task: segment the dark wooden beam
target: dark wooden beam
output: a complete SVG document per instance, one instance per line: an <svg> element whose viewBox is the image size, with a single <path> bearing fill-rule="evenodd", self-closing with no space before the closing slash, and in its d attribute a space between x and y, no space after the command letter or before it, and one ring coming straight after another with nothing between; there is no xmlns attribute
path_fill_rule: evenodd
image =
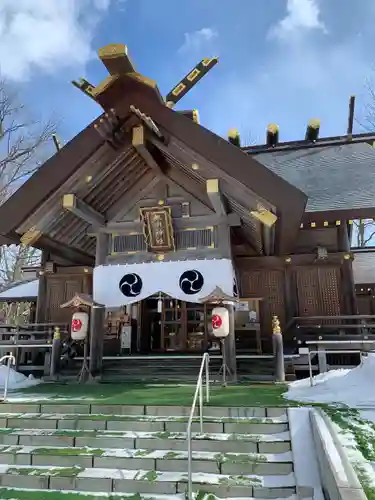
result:
<svg viewBox="0 0 375 500"><path fill-rule="evenodd" d="M263 224L261 230L262 234L262 238L263 250L265 255L268 256L272 255L274 252L274 232L273 228L268 227L264 225Z"/></svg>
<svg viewBox="0 0 375 500"><path fill-rule="evenodd" d="M328 253L327 259L322 260L318 260L316 254L306 254L292 255L283 257L277 256L264 256L260 257L238 256L237 258L242 267L241 268L251 269L272 268L284 268L287 266L308 266L312 265L321 266L325 266L329 264L340 266L345 259L344 256L349 254L345 252L336 252L334 253Z"/></svg>
<svg viewBox="0 0 375 500"><path fill-rule="evenodd" d="M69 261L76 265L87 266L89 267L94 265L94 257L79 250L71 246L66 245L51 239L45 235L41 235L37 242L33 246L42 250L48 251L59 257L60 257Z"/></svg>
<svg viewBox="0 0 375 500"><path fill-rule="evenodd" d="M46 308L47 300L47 278L44 272L43 274L39 274L39 281L37 302L36 313L36 322L41 323L45 322L46 318L47 306ZM43 269L48 259L47 251L43 251L41 257L41 262L40 264L42 269Z"/></svg>
<svg viewBox="0 0 375 500"><path fill-rule="evenodd" d="M241 227L241 222L240 217L236 214L232 213L225 216L219 216L215 214L211 215L176 219L173 219L173 226L175 230L181 230L195 228L200 228L210 226L218 226L221 224L225 224L229 227ZM93 237L98 233L143 233L143 223L139 221L135 221L133 222L110 222L103 227L97 228L93 227L89 230L88 234Z"/></svg>
<svg viewBox="0 0 375 500"><path fill-rule="evenodd" d="M138 153L143 159L148 166L155 172L155 175L164 176L159 166L151 154L147 147L146 142L146 137L145 130L143 125L138 125L133 128L132 133L132 144Z"/></svg>
<svg viewBox="0 0 375 500"><path fill-rule="evenodd" d="M342 295L341 299L342 303L341 313L348 314L358 314L353 271L353 263L351 259L345 259L341 267L342 291ZM343 221L337 228L337 235L338 251L343 252L350 253L349 224L348 226L347 221Z"/></svg>
<svg viewBox="0 0 375 500"><path fill-rule="evenodd" d="M138 202L153 190L160 181L160 177L156 176L154 171L149 171L127 191L124 194L119 200L114 203L106 213L106 217L107 221L111 222L126 215Z"/></svg>
<svg viewBox="0 0 375 500"><path fill-rule="evenodd" d="M90 324L90 358L89 369L91 377L95 378L100 375L102 369L103 349L104 324L105 316L105 307L91 307ZM99 234L97 238L96 247L95 266L99 266L105 264L109 248L109 234Z"/></svg>
<svg viewBox="0 0 375 500"><path fill-rule="evenodd" d="M90 224L99 227L105 225L105 219L103 215L99 213L90 206L81 200L74 194L65 194L63 197L62 204L63 208L77 216L77 217Z"/></svg>
<svg viewBox="0 0 375 500"><path fill-rule="evenodd" d="M27 246L33 246L37 242L44 232L46 232L51 224L56 218L56 210L51 210L50 212L45 214L35 225L31 227L21 236L20 241L22 245Z"/></svg>
<svg viewBox="0 0 375 500"><path fill-rule="evenodd" d="M313 222L317 223L341 221L360 219L370 219L375 218L375 200L374 203L374 207L358 208L350 208L342 210L333 210L325 211L307 212L305 213L302 220L303 224L309 224Z"/></svg>
<svg viewBox="0 0 375 500"><path fill-rule="evenodd" d="M178 102L215 66L218 62L218 58L216 57L209 59L204 59L197 64L172 90L168 93L165 99L168 107L172 108Z"/></svg>
<svg viewBox="0 0 375 500"><path fill-rule="evenodd" d="M355 143L367 143L372 144L375 140L375 133L373 132L360 134L339 136L320 138L314 143L308 142L304 140L280 143L274 148L268 146L264 144L263 145L249 146L240 148L251 156L259 154L270 153L282 151L290 151L326 147L330 147Z"/></svg>
<svg viewBox="0 0 375 500"><path fill-rule="evenodd" d="M216 213L221 216L225 216L227 212L223 197L220 191L219 184L219 179L208 179L206 182L206 188L208 196L213 207Z"/></svg>
<svg viewBox="0 0 375 500"><path fill-rule="evenodd" d="M96 101L94 94L95 86L83 78L80 78L78 81L74 80L71 82L74 86L80 90L87 96Z"/></svg>
<svg viewBox="0 0 375 500"><path fill-rule="evenodd" d="M53 141L57 152L61 150L62 148L61 144L57 136L57 134L52 134L52 139Z"/></svg>

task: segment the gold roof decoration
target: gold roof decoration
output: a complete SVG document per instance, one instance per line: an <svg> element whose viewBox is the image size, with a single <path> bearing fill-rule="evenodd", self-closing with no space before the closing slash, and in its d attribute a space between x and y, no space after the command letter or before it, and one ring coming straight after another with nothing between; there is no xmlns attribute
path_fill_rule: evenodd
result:
<svg viewBox="0 0 375 500"><path fill-rule="evenodd" d="M239 302L239 298L231 296L225 293L221 288L217 286L212 292L205 297L201 299L200 303L213 303L232 302Z"/></svg>

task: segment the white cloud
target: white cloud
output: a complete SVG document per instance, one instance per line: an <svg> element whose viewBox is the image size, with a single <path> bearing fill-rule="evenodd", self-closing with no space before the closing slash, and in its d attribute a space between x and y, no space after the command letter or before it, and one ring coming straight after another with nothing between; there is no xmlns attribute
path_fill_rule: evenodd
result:
<svg viewBox="0 0 375 500"><path fill-rule="evenodd" d="M1 0L0 17L0 71L2 76L13 81L27 81L33 73L39 71L50 73L66 68L84 66L94 55L91 44L97 24L100 20L100 16L109 8L111 0L60 0L56 1L48 0Z"/></svg>
<svg viewBox="0 0 375 500"><path fill-rule="evenodd" d="M218 34L214 28L206 27L199 30L189 33L184 33L184 44L180 47L179 52L183 53L190 52L194 52L198 51L209 42L217 38Z"/></svg>
<svg viewBox="0 0 375 500"><path fill-rule="evenodd" d="M287 15L274 26L270 30L269 35L281 39L287 39L291 36L313 30L319 30L326 33L326 28L320 17L320 10L318 0L287 0Z"/></svg>
<svg viewBox="0 0 375 500"><path fill-rule="evenodd" d="M364 86L371 69L371 51L366 51L366 43L359 38L350 38L338 44L328 44L323 51L309 40L305 43L290 45L286 51L284 46L278 47L271 57L255 70L251 66L239 68L230 75L226 75L219 83L211 88L209 98L204 100L199 110L203 125L225 135L230 127L239 128L245 143L249 137L259 143L264 143L266 127L270 123L277 123L280 127L280 141L304 138L306 123L312 118L321 119L322 125L321 136L338 135L346 132L349 95L357 94L357 113L361 108L363 101ZM347 60L351 61L350 72L347 66Z"/></svg>

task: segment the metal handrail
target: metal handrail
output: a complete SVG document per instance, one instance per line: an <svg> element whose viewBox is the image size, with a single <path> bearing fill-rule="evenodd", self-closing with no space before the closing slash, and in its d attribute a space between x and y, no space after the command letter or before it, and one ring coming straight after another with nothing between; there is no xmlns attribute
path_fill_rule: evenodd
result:
<svg viewBox="0 0 375 500"><path fill-rule="evenodd" d="M2 362L6 359L8 359L8 363L7 365L8 367L7 374L4 386L3 401L5 403L6 399L8 391L9 380L10 374L10 370L12 363L14 366L16 362L15 357L13 354L8 354L0 358L0 363L4 363Z"/></svg>
<svg viewBox="0 0 375 500"><path fill-rule="evenodd" d="M188 455L188 489L187 500L193 500L192 475L192 442L191 429L197 401L199 394L199 406L200 428L201 433L203 433L203 373L205 368L205 374L206 402L209 402L209 353L204 353L201 364L195 391L187 426Z"/></svg>
<svg viewBox="0 0 375 500"><path fill-rule="evenodd" d="M362 350L356 349L358 350L327 350L323 351L329 354L360 354L360 359L362 364L363 359ZM320 354L322 353L322 350L309 350L308 355L309 374L310 382L310 387L314 386L314 382L313 377L312 370L311 355Z"/></svg>

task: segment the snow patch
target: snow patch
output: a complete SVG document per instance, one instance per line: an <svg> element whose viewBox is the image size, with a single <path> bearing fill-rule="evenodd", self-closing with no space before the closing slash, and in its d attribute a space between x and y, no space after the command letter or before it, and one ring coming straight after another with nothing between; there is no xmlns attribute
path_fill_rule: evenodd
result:
<svg viewBox="0 0 375 500"><path fill-rule="evenodd" d="M34 386L39 384L43 381L36 379L31 375L27 377L21 373L18 372L11 368L10 367L8 386L8 390L15 390L22 389ZM0 365L0 389L4 389L8 373L8 367L4 365Z"/></svg>
<svg viewBox="0 0 375 500"><path fill-rule="evenodd" d="M300 380L290 383L288 392L283 396L287 399L305 402L334 403L345 405L353 408L364 407L375 407L375 394L373 385L373 381L375 376L375 353L370 353L359 366L350 370L343 369L330 371L313 377L314 386L310 386L310 378Z"/></svg>

